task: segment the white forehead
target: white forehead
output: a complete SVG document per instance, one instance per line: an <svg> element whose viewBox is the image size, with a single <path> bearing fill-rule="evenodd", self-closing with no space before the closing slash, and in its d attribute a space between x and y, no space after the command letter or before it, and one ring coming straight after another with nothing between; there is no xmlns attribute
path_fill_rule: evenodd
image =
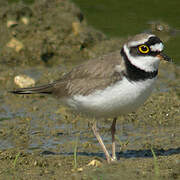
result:
<svg viewBox="0 0 180 180"><path fill-rule="evenodd" d="M155 51L154 52L158 51L162 51L164 47L165 46L161 43L159 43L157 44L151 45L150 47L151 51Z"/></svg>
<svg viewBox="0 0 180 180"><path fill-rule="evenodd" d="M150 39L148 38L153 37L156 35L151 34L147 36L142 38L142 39L137 40L133 41L133 40L129 42L128 41L128 46L131 47L140 45L145 43Z"/></svg>

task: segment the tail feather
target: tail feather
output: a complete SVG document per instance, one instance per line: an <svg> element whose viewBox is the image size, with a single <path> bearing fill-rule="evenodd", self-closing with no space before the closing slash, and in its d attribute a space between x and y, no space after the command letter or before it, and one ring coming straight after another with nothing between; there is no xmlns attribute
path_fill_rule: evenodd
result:
<svg viewBox="0 0 180 180"><path fill-rule="evenodd" d="M50 84L34 87L25 88L21 88L11 91L10 92L10 93L19 94L34 94L38 93L47 94L52 94L53 87L53 83L51 84Z"/></svg>

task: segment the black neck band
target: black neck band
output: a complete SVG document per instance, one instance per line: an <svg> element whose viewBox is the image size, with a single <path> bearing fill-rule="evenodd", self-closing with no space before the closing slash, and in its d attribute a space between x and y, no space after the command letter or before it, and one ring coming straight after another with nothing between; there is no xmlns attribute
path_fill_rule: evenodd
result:
<svg viewBox="0 0 180 180"><path fill-rule="evenodd" d="M124 59L126 67L126 69L127 73L125 74L128 79L134 81L139 81L148 79L152 79L156 77L158 73L158 69L157 71L147 72L137 67L131 63L126 54L124 51L124 48L122 48L121 51L121 55Z"/></svg>

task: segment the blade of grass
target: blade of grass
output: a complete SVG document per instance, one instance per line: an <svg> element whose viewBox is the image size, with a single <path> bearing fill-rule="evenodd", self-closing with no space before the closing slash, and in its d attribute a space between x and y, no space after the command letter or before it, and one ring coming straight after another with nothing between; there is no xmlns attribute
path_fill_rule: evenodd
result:
<svg viewBox="0 0 180 180"><path fill-rule="evenodd" d="M77 135L74 148L74 169L77 169L77 152L78 140L79 140Z"/></svg>
<svg viewBox="0 0 180 180"><path fill-rule="evenodd" d="M156 179L160 178L159 177L159 167L157 161L157 157L152 147L151 146L151 151L153 156L154 162L154 167Z"/></svg>
<svg viewBox="0 0 180 180"><path fill-rule="evenodd" d="M20 152L17 153L19 154L17 154L13 163L13 166L15 169L17 161L20 155Z"/></svg>

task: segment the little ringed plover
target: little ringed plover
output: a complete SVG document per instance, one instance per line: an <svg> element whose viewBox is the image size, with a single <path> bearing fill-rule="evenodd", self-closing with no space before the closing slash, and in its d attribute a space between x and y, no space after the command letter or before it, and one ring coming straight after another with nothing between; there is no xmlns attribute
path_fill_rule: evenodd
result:
<svg viewBox="0 0 180 180"><path fill-rule="evenodd" d="M89 115L94 118L113 118L111 129L112 139L112 156L109 154L97 129L96 120L93 124L92 129L104 152L108 163L112 161L116 160L115 145L115 128L117 117L120 115L129 113L134 111L145 102L153 90L158 73L158 67L161 60L172 61L169 57L162 52L164 47L163 43L159 38L152 34L143 33L134 36L125 43L120 51L111 53L96 59L90 60L74 68L68 73L58 80L46 85L34 87L17 89L10 92L17 94L32 94L36 93L51 94L65 103L69 107L78 112Z"/></svg>

